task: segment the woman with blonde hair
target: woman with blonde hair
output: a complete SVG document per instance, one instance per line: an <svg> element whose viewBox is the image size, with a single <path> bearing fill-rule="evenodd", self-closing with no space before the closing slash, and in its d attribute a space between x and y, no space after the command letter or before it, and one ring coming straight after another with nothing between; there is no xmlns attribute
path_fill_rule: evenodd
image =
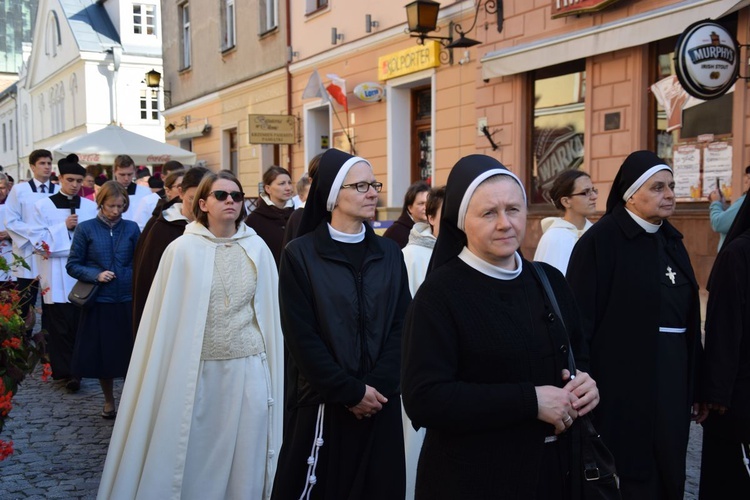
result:
<svg viewBox="0 0 750 500"><path fill-rule="evenodd" d="M73 354L71 371L74 375L85 378L98 378L105 398L102 418L113 419L116 413L112 379L126 376L132 348L132 283L134 250L140 234L137 224L122 218L129 205L129 199L126 189L113 180L103 184L96 197L96 201L99 211L95 218L80 223L75 230L66 267L67 273L75 279L99 285L93 305L82 310Z"/></svg>

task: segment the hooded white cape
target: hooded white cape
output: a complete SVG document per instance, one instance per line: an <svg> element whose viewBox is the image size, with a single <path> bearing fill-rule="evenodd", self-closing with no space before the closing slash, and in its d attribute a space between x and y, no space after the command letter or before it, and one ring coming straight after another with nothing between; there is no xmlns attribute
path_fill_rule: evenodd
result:
<svg viewBox="0 0 750 500"><path fill-rule="evenodd" d="M578 230L576 226L569 222L559 217L549 217L542 220L541 223L543 233L534 256L534 260L547 263L558 269L564 275L567 269L569 260L574 246L581 235L593 225L589 220L586 220L583 230Z"/></svg>
<svg viewBox="0 0 750 500"><path fill-rule="evenodd" d="M165 250L148 296L133 351L98 493L99 499L180 499L193 410L217 244L207 238L211 234L200 224L194 221L186 227L184 235L175 240ZM283 383L283 341L280 324L278 301L278 274L273 256L261 238L242 222L234 237L255 265L258 277L254 303L255 314L265 343L268 366L271 377L272 404L269 408L269 431L265 497L270 493L282 437Z"/></svg>

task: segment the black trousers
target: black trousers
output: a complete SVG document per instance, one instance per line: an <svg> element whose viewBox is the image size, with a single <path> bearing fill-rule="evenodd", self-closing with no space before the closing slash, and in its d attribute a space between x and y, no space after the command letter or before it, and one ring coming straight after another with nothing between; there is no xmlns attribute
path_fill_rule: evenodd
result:
<svg viewBox="0 0 750 500"><path fill-rule="evenodd" d="M704 423L703 432L702 459L699 498L703 500L720 499L724 500L745 499L750 498L750 474L745 466L740 437L727 431L733 427L729 419L712 413L709 417L709 421Z"/></svg>
<svg viewBox="0 0 750 500"><path fill-rule="evenodd" d="M80 309L75 305L68 303L56 303L54 304L46 304L44 314L47 318L48 342L47 346L52 372L53 379L65 379L72 378L71 365L80 315Z"/></svg>

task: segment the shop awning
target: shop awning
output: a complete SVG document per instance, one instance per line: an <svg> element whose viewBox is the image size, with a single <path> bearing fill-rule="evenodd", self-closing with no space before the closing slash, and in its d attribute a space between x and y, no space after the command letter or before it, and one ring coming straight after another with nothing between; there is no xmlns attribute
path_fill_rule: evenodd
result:
<svg viewBox="0 0 750 500"><path fill-rule="evenodd" d="M750 0L687 0L678 3L601 25L554 37L547 38L521 45L506 48L488 53L481 59L483 79L487 79L520 73L561 63L644 44L679 34L692 23L708 18L717 19L750 4Z"/></svg>
<svg viewBox="0 0 750 500"><path fill-rule="evenodd" d="M200 123L198 124L190 125L183 127L178 127L174 130L166 134L166 140L177 140L190 139L202 136L211 131L211 125L207 123Z"/></svg>

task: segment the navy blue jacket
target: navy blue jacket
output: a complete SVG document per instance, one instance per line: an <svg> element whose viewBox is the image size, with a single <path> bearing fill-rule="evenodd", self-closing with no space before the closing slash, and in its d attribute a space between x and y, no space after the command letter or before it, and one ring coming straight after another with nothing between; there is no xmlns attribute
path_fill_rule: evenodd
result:
<svg viewBox="0 0 750 500"><path fill-rule="evenodd" d="M116 278L112 282L100 283L95 301L101 303L116 303L132 301L133 255L140 232L137 223L123 219L111 229L101 220L95 218L78 224L74 234L66 267L68 274L74 278L87 282L96 283L98 274L106 270L114 271Z"/></svg>

